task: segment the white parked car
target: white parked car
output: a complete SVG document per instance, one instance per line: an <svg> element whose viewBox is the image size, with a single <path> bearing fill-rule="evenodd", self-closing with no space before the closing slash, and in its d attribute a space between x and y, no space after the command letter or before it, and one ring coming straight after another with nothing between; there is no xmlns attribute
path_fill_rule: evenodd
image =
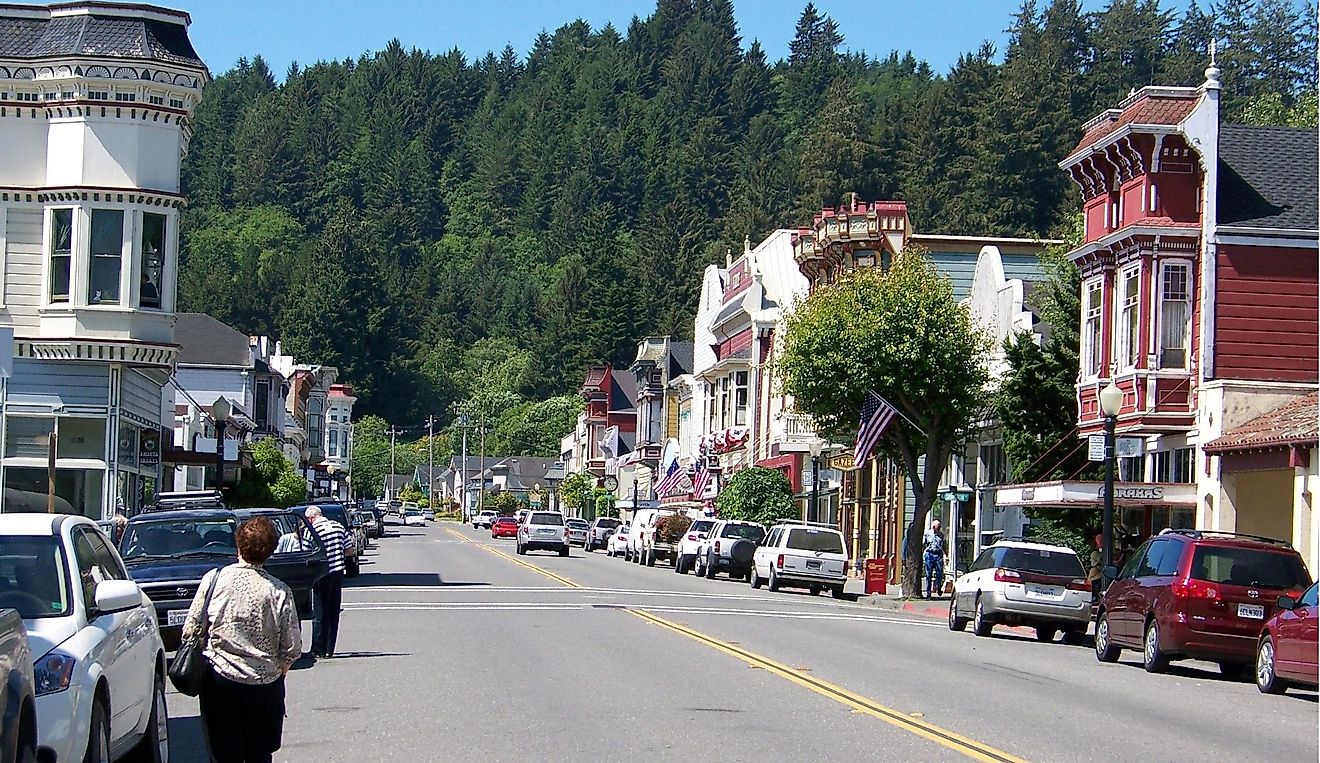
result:
<svg viewBox="0 0 1320 763"><path fill-rule="evenodd" d="M1001 540L982 551L969 570L955 581L949 616L949 627L960 632L971 622L977 636L988 636L996 624L1034 626L1039 641L1049 642L1062 630L1064 642L1073 645L1082 643L1091 618L1092 595L1084 567L1074 551L1067 547L1027 540Z"/></svg>
<svg viewBox="0 0 1320 763"><path fill-rule="evenodd" d="M424 513L418 507L404 510L404 526L425 525L426 522Z"/></svg>
<svg viewBox="0 0 1320 763"><path fill-rule="evenodd" d="M784 585L806 588L814 595L828 588L835 598L845 598L846 569L848 558L845 542L841 532L832 526L789 520L782 520L773 526L763 544L757 547L754 553L750 581L753 588L759 588L764 581L770 590L775 591Z"/></svg>
<svg viewBox="0 0 1320 763"><path fill-rule="evenodd" d="M93 521L79 516L36 514L0 514L0 608L15 608L22 614L33 654L40 759L64 761L112 761L131 754L146 761L168 761L168 733L165 688L165 655L152 602L129 577L118 553Z"/></svg>
<svg viewBox="0 0 1320 763"><path fill-rule="evenodd" d="M684 574L694 565L699 553L701 543L706 540L708 534L715 525L717 520L705 518L699 518L694 520L678 544L676 561L674 567L679 574Z"/></svg>
<svg viewBox="0 0 1320 763"><path fill-rule="evenodd" d="M607 554L612 557L621 557L626 555L630 526L627 524L622 524L611 533L606 540L606 544Z"/></svg>
<svg viewBox="0 0 1320 763"><path fill-rule="evenodd" d="M498 516L498 512L491 510L484 510L474 516L472 521L474 529L483 528L489 529L494 519Z"/></svg>
<svg viewBox="0 0 1320 763"><path fill-rule="evenodd" d="M674 509L638 509L631 519L625 556L626 560L639 564L643 563L644 553L654 537L655 529L654 524L660 517L677 513Z"/></svg>
<svg viewBox="0 0 1320 763"><path fill-rule="evenodd" d="M531 550L557 550L560 556L569 556L569 542L567 537L564 515L559 512L531 511L519 526L517 538L517 553L521 555Z"/></svg>

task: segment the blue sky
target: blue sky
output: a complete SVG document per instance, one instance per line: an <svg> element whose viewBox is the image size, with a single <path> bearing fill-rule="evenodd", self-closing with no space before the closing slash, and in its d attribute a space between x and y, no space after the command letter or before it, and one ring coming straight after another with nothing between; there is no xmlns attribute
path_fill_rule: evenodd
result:
<svg viewBox="0 0 1320 763"><path fill-rule="evenodd" d="M579 17L598 28L611 21L622 33L633 15L648 16L655 7L654 0L503 0L496 2L401 0L370 1L353 0L147 0L189 11L193 20L190 38L214 74L229 69L239 57L260 53L280 76L292 60L307 65L322 59L340 59L378 50L396 36L406 46L441 52L456 46L473 58L509 44L524 57L539 30L552 30ZM942 74L964 53L989 38L1000 51L1018 0L817 0L816 6L839 22L847 48L884 56L893 49L911 50ZM760 40L772 61L787 55L787 45L806 0L735 0L735 12L745 47L753 37ZM1087 7L1103 5L1089 0Z"/></svg>

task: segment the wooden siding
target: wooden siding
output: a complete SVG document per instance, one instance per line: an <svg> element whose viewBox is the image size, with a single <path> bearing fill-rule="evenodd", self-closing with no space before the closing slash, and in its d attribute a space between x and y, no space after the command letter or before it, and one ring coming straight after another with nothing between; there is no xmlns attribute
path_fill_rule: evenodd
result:
<svg viewBox="0 0 1320 763"><path fill-rule="evenodd" d="M751 328L747 328L721 343L718 348L717 357L722 360L728 358L739 351L750 347L752 343L753 335Z"/></svg>
<svg viewBox="0 0 1320 763"><path fill-rule="evenodd" d="M8 402L12 404L24 404L66 406L107 406L109 401L109 365L99 363L65 363L16 358L14 362L14 374L8 382Z"/></svg>
<svg viewBox="0 0 1320 763"><path fill-rule="evenodd" d="M1222 245L1218 248L1214 345L1214 377L1222 378L1271 381L1312 382L1317 381L1317 321L1316 306L1320 291L1316 286L1320 278L1315 249L1250 247Z"/></svg>
<svg viewBox="0 0 1320 763"><path fill-rule="evenodd" d="M10 207L5 215L4 290L3 298L4 309L0 314L8 318L7 322L19 329L19 335L23 334L22 328L37 328L39 320L38 312L42 299L42 227L43 213L41 208Z"/></svg>
<svg viewBox="0 0 1320 763"><path fill-rule="evenodd" d="M131 415L160 425L161 403L161 384L139 371L127 367L123 372L121 378L120 406L123 411Z"/></svg>

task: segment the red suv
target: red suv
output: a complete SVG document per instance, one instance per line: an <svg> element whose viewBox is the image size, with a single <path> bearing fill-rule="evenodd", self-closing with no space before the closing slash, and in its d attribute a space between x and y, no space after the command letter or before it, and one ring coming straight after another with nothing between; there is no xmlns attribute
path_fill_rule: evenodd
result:
<svg viewBox="0 0 1320 763"><path fill-rule="evenodd" d="M1172 659L1198 659L1217 662L1223 675L1240 678L1254 662L1261 629L1275 611L1280 595L1299 597L1312 583L1301 556L1285 542L1262 537L1212 531L1168 530L1146 541L1127 560L1103 596L1096 617L1096 657L1103 662L1116 662L1123 647L1142 650L1145 670L1161 673Z"/></svg>

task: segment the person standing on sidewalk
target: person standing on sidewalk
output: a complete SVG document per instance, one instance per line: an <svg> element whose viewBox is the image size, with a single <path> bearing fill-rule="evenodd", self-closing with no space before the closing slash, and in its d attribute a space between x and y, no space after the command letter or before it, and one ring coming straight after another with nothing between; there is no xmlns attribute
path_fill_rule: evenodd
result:
<svg viewBox="0 0 1320 763"><path fill-rule="evenodd" d="M941 531L941 524L939 520L934 520L924 537L925 597L928 599L939 596L942 592L944 579L944 567L945 539Z"/></svg>
<svg viewBox="0 0 1320 763"><path fill-rule="evenodd" d="M317 658L330 658L334 655L339 625L345 567L345 555L350 539L347 529L337 522L324 516L320 508L311 505L306 512L306 517L320 540L327 557L328 573L316 583L313 607L313 624L312 653Z"/></svg>

